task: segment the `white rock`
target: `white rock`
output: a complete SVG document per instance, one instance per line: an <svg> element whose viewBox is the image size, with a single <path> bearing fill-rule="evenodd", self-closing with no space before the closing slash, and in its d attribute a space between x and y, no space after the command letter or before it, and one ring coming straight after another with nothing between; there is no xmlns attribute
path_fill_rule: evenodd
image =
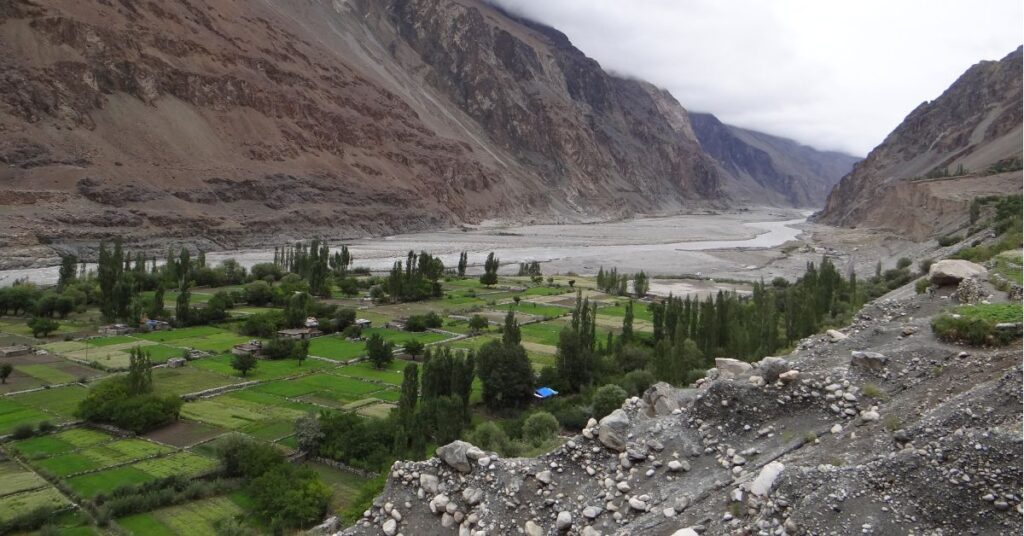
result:
<svg viewBox="0 0 1024 536"><path fill-rule="evenodd" d="M561 531L565 531L569 529L572 525L572 518L571 514L567 511L562 511L557 515L556 522L556 530Z"/></svg>
<svg viewBox="0 0 1024 536"><path fill-rule="evenodd" d="M386 536L395 536L397 533L397 522L393 519L389 519L383 523L382 528L383 531Z"/></svg>
<svg viewBox="0 0 1024 536"><path fill-rule="evenodd" d="M533 521L530 520L525 523L524 527L524 531L530 536L544 536L544 530Z"/></svg>
<svg viewBox="0 0 1024 536"><path fill-rule="evenodd" d="M750 371L753 368L750 364L736 359L728 358L715 358L715 367L723 377L735 377L740 376Z"/></svg>
<svg viewBox="0 0 1024 536"><path fill-rule="evenodd" d="M841 425L837 423L831 427L830 432L833 434L839 434L843 429L842 425Z"/></svg>
<svg viewBox="0 0 1024 536"><path fill-rule="evenodd" d="M860 413L860 417L865 421L870 422L879 420L880 416L878 412L873 410L865 410Z"/></svg>
<svg viewBox="0 0 1024 536"><path fill-rule="evenodd" d="M700 536L700 534L696 532L693 528L685 528L678 530L671 535L673 536Z"/></svg>
<svg viewBox="0 0 1024 536"><path fill-rule="evenodd" d="M764 497L769 493L777 478L784 471L784 465L778 462L770 462L762 468L759 474L751 484L749 490L755 495Z"/></svg>
<svg viewBox="0 0 1024 536"><path fill-rule="evenodd" d="M600 507L594 506L588 506L582 510L582 515L589 519L594 519L598 517L603 511Z"/></svg>
<svg viewBox="0 0 1024 536"><path fill-rule="evenodd" d="M795 370L790 370L786 372L779 375L779 379L784 382L788 383L797 380L799 377L799 371Z"/></svg>
<svg viewBox="0 0 1024 536"><path fill-rule="evenodd" d="M838 342L844 340L848 338L848 336L839 331L832 329L826 330L826 334L832 342Z"/></svg>
<svg viewBox="0 0 1024 536"><path fill-rule="evenodd" d="M628 502L630 507L635 510L642 511L647 511L647 504L643 501L636 497L631 497Z"/></svg>

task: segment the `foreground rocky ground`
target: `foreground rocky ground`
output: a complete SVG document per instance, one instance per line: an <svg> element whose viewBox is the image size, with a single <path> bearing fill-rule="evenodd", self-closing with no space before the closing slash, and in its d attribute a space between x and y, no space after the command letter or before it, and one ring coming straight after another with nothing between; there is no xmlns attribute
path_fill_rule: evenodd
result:
<svg viewBox="0 0 1024 536"><path fill-rule="evenodd" d="M1020 342L1001 349L966 348L941 342L932 336L928 319L954 303L948 292L920 295L899 292L864 307L849 327L807 339L786 358L767 358L754 366L723 359L697 387L681 390L660 383L552 452L534 459L504 459L460 441L440 448L437 457L423 462L397 462L392 468L385 490L361 521L340 534L430 535L569 534L598 535L793 534L1020 534L1022 529L1022 378Z"/></svg>

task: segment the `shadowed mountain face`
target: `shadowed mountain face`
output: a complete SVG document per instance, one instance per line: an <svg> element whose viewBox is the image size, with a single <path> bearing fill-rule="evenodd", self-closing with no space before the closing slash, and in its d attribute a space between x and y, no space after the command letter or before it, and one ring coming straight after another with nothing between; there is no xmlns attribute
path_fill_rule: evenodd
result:
<svg viewBox="0 0 1024 536"><path fill-rule="evenodd" d="M936 100L921 104L831 192L825 208L817 217L820 222L843 226L862 226L891 230L922 238L952 229L965 220L971 199L981 195L1019 193L1021 189L1020 161L1022 148L1022 48L1018 49L999 61L983 61L970 68ZM1017 167L1017 171L997 172Z"/></svg>
<svg viewBox="0 0 1024 536"><path fill-rule="evenodd" d="M816 150L791 140L724 124L713 115L704 113L690 113L693 128L703 149L716 160L734 199L752 202L771 203L801 207L822 207L829 192L839 179L850 171L859 158L838 152Z"/></svg>
<svg viewBox="0 0 1024 536"><path fill-rule="evenodd" d="M495 217L557 221L616 217L722 203L726 198L714 161L701 150L684 109L669 94L645 83L610 76L555 30L515 19L477 0L303 0L135 2L92 0L12 0L0 6L0 163L0 247L85 243L118 233L140 244L178 242L225 248L322 233L337 237L425 228Z"/></svg>

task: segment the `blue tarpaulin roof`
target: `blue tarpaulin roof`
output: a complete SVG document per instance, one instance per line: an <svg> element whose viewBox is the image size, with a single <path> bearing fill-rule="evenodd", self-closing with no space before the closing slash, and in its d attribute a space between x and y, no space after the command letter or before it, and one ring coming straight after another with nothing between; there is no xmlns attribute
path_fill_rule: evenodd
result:
<svg viewBox="0 0 1024 536"><path fill-rule="evenodd" d="M538 398L545 399L559 394L558 392L548 387L542 387L535 390L535 396Z"/></svg>

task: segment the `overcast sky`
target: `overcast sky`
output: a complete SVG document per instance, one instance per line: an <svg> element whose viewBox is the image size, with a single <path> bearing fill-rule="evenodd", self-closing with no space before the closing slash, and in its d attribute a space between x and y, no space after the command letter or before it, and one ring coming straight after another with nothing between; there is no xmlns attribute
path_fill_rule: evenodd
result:
<svg viewBox="0 0 1024 536"><path fill-rule="evenodd" d="M509 9L563 31L583 51L612 72L635 76L669 89L689 110L712 112L725 122L788 137L822 149L840 149L863 157L920 103L938 97L966 68L983 59L1000 59L1024 42L1024 2L1019 0L493 0Z"/></svg>

